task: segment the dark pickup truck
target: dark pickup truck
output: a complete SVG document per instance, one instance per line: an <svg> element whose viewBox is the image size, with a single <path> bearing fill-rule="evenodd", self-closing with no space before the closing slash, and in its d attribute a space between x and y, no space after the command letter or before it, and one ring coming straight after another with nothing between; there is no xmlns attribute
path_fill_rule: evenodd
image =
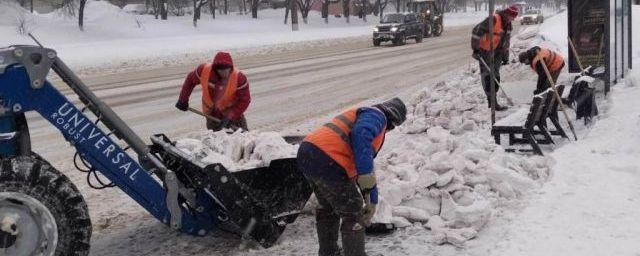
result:
<svg viewBox="0 0 640 256"><path fill-rule="evenodd" d="M415 39L417 43L422 42L423 36L423 24L418 19L417 15L413 13L404 14L400 13L386 14L381 21L380 24L375 27L373 33L373 42L374 46L379 46L382 41L392 41L394 45L401 45L405 44L407 39Z"/></svg>

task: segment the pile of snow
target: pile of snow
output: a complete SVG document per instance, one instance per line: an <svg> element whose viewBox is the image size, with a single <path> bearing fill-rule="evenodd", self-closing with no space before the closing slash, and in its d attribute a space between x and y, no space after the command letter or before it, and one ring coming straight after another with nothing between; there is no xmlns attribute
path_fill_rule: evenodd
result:
<svg viewBox="0 0 640 256"><path fill-rule="evenodd" d="M391 133L381 155L375 160L381 198L375 222L391 222L400 227L422 225L434 232L433 241L438 244L449 243L460 247L466 241L476 236L489 220L496 208L512 200L516 200L530 191L539 187L547 180L553 160L545 157L506 153L503 148L495 144L490 134L489 114L484 93L479 84L479 74L464 72L448 81L425 88L412 102L413 115L408 118L407 123Z"/></svg>
<svg viewBox="0 0 640 256"><path fill-rule="evenodd" d="M298 146L287 143L278 132L265 132L261 133L253 132L237 132L230 134L224 131L218 132L206 132L192 138L179 139L176 143L176 147L188 154L205 163L220 163L226 168L231 171L237 171L260 167L268 166L271 161L276 159L296 157Z"/></svg>

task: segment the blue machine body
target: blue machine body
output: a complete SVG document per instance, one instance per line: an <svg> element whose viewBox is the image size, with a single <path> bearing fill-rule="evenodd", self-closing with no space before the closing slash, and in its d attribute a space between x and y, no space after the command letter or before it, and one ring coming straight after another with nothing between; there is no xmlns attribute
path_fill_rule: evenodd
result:
<svg viewBox="0 0 640 256"><path fill-rule="evenodd" d="M21 65L13 65L5 68L4 72L0 74L0 96L3 111L0 115L0 133L10 133L15 132L16 123L14 115L35 111L59 130L63 136L72 146L76 148L82 157L140 205L163 223L170 224L171 215L166 202L167 193L161 182L135 160L96 124L47 81L38 89L32 88L26 68ZM212 198L203 191L197 191L196 195L199 211L193 211L181 205L182 213L180 231L195 235L204 236L216 227L216 205ZM15 138L0 142L0 155L5 157L17 155L17 148Z"/></svg>

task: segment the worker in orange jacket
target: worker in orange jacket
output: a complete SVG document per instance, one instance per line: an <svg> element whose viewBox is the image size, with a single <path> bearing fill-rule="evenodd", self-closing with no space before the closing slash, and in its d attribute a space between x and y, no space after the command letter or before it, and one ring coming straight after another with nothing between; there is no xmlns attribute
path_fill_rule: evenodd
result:
<svg viewBox="0 0 640 256"><path fill-rule="evenodd" d="M216 131L227 128L248 130L247 122L244 113L247 109L251 101L251 99L247 77L239 70L234 65L230 54L225 52L218 52L212 62L199 65L196 69L188 74L183 84L179 99L175 106L180 110L187 111L189 107L189 98L195 86L201 85L202 89L202 112L205 114L221 120L217 122L207 119L206 126L208 129Z"/></svg>
<svg viewBox="0 0 640 256"><path fill-rule="evenodd" d="M491 72L500 83L500 66L508 64L509 58L510 39L512 30L512 22L518 15L519 11L518 7L514 5L504 10L497 12L493 15L474 27L472 32L471 47L473 51L472 57L480 62L481 80L487 98L488 106L491 107L491 98L496 99L496 94L499 88L498 84L494 83L495 88L494 95L491 95ZM491 44L489 29L489 19L493 19L493 44ZM501 106L496 103L495 106L498 111L506 110L507 106ZM489 62L492 52L494 59L493 65L490 70L486 67L492 63Z"/></svg>
<svg viewBox="0 0 640 256"><path fill-rule="evenodd" d="M383 144L386 132L403 123L406 118L406 107L400 99L395 98L385 102L369 107L353 108L332 119L332 121L311 132L301 144L297 155L298 165L313 189L319 204L316 210L316 225L319 244L319 256L365 256L365 228L369 225L375 212L378 199L378 193L373 161ZM344 255L337 244L339 233L342 233L342 243Z"/></svg>
<svg viewBox="0 0 640 256"><path fill-rule="evenodd" d="M551 85L549 82L548 77L542 65L543 62L547 67L553 81L556 85L559 76L565 64L564 58L561 54L539 46L535 46L528 50L519 54L519 62L530 66L538 75L536 90L534 91L534 95L541 93L548 89Z"/></svg>

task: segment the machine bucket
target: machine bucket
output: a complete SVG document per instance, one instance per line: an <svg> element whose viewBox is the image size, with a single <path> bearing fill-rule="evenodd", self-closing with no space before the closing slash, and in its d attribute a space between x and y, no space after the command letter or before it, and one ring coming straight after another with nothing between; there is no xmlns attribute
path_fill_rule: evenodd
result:
<svg viewBox="0 0 640 256"><path fill-rule="evenodd" d="M237 227L236 231L244 236L249 236L265 247L269 247L275 243L288 224L293 222L301 211L312 193L311 188L302 174L298 169L296 159L292 158L272 160L269 166L231 172L220 164L204 164L174 147L172 142L162 135L157 135L151 140L155 143L152 148L155 154L159 156L169 169L173 170L178 178L186 187L195 189L205 193L215 202L219 212L229 218L224 218Z"/></svg>

